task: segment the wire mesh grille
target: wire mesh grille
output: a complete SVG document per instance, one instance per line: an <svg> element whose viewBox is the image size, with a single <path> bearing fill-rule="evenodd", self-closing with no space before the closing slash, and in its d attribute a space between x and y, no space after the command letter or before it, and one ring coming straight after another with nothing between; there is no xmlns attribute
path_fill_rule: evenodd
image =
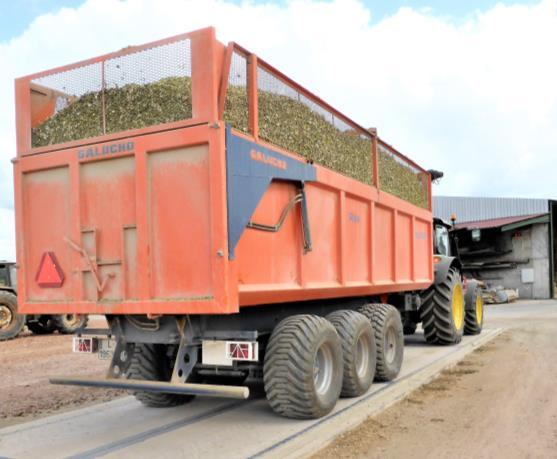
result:
<svg viewBox="0 0 557 459"><path fill-rule="evenodd" d="M97 63L46 76L32 81L32 146L36 147L83 139L100 135L192 118L191 69L190 39L186 39L110 59Z"/></svg>
<svg viewBox="0 0 557 459"><path fill-rule="evenodd" d="M247 82L247 61L245 57L233 51L228 79L228 87L226 95L224 113L224 121L228 122L235 128L244 132L249 132L249 125L248 116L249 110L248 105Z"/></svg>
<svg viewBox="0 0 557 459"><path fill-rule="evenodd" d="M262 139L299 154L310 160L366 183L371 184L372 179L371 138L364 135L340 119L320 104L301 93L260 66L257 73L258 85L259 133Z"/></svg>
<svg viewBox="0 0 557 459"><path fill-rule="evenodd" d="M36 147L101 135L103 131L102 97L102 63L85 66L35 79L31 83L32 125L32 146Z"/></svg>
<svg viewBox="0 0 557 459"><path fill-rule="evenodd" d="M111 59L105 62L106 133L111 133L188 119L192 117L191 59L190 40L179 41Z"/></svg>
<svg viewBox="0 0 557 459"><path fill-rule="evenodd" d="M429 204L428 193L428 177L426 173L419 170L399 156L385 145L378 144L378 159L379 185L381 189L420 207L424 208L428 208Z"/></svg>

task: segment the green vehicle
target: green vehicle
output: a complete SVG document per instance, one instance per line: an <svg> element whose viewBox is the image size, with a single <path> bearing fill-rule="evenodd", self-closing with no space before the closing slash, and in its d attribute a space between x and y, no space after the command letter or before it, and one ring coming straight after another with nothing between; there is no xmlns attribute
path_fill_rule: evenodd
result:
<svg viewBox="0 0 557 459"><path fill-rule="evenodd" d="M484 312L484 305L482 297L482 287L478 281L464 276L458 248L458 242L452 230L452 225L438 218L434 218L433 224L434 274L434 282L432 286L422 293L420 305L405 311L402 318L405 336L414 334L418 323L422 324L426 341L432 344L449 345L459 343L463 335L473 335L480 334L483 326Z"/></svg>
<svg viewBox="0 0 557 459"><path fill-rule="evenodd" d="M0 341L12 339L18 336L23 330L25 326L35 334L50 334L57 331L63 334L69 334L73 333L80 328L85 327L87 322L87 316L74 314L58 315L26 315L18 314L17 295L16 264L12 262L0 261Z"/></svg>

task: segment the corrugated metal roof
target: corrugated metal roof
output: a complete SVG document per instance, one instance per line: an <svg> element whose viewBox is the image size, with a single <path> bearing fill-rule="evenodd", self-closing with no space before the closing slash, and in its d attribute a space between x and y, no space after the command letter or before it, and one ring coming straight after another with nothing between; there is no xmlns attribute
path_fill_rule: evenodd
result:
<svg viewBox="0 0 557 459"><path fill-rule="evenodd" d="M462 229L462 228L471 229L476 228L481 229L485 229L501 227L507 225L532 219L546 215L545 213L541 214L536 214L525 216L506 217L479 221L457 223L455 228Z"/></svg>
<svg viewBox="0 0 557 459"><path fill-rule="evenodd" d="M549 212L549 199L507 198L458 197L441 196L433 196L433 211L435 216L448 221L452 214L456 214L457 222L471 222L508 217L537 215Z"/></svg>

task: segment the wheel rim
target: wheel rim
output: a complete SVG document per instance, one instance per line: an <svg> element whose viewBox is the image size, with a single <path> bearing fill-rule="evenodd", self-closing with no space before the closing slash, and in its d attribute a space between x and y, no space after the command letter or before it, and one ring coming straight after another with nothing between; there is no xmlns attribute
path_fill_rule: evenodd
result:
<svg viewBox="0 0 557 459"><path fill-rule="evenodd" d="M476 301L476 314L477 324L481 324L483 320L483 298L482 298L480 293L479 292Z"/></svg>
<svg viewBox="0 0 557 459"><path fill-rule="evenodd" d="M462 328L464 320L464 298L461 285L460 283L455 286L453 291L452 304L452 311L454 324L456 329L459 330Z"/></svg>
<svg viewBox="0 0 557 459"><path fill-rule="evenodd" d="M362 333L357 340L356 349L356 370L358 377L362 378L367 374L369 365L369 361L371 352L371 346L369 338Z"/></svg>
<svg viewBox="0 0 557 459"><path fill-rule="evenodd" d="M11 309L4 305L0 305L0 329L7 327L10 325L13 319L13 315Z"/></svg>
<svg viewBox="0 0 557 459"><path fill-rule="evenodd" d="M81 320L81 316L78 314L67 314L63 317L65 325L69 328L77 326Z"/></svg>
<svg viewBox="0 0 557 459"><path fill-rule="evenodd" d="M328 343L323 343L317 350L314 362L314 384L316 392L320 395L323 395L327 393L331 385L333 373L333 353L331 347Z"/></svg>
<svg viewBox="0 0 557 459"><path fill-rule="evenodd" d="M394 361L396 354L396 347L397 335L395 330L393 327L389 327L386 332L384 341L385 357L387 363L391 363Z"/></svg>

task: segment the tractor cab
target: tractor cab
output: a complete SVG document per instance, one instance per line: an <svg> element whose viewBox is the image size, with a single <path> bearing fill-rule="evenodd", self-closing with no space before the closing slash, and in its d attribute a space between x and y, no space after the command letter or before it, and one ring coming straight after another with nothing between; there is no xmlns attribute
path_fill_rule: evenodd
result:
<svg viewBox="0 0 557 459"><path fill-rule="evenodd" d="M451 256L451 246L449 232L451 226L441 219L435 218L434 221L434 254L438 255Z"/></svg>
<svg viewBox="0 0 557 459"><path fill-rule="evenodd" d="M0 260L0 289L5 290L11 290L16 291L16 280L15 263Z"/></svg>
<svg viewBox="0 0 557 459"><path fill-rule="evenodd" d="M460 257L458 247L458 239L455 232L453 231L454 225L454 217L451 224L442 219L438 218L433 218L433 236L434 238L433 243L434 255L457 258L460 262Z"/></svg>

